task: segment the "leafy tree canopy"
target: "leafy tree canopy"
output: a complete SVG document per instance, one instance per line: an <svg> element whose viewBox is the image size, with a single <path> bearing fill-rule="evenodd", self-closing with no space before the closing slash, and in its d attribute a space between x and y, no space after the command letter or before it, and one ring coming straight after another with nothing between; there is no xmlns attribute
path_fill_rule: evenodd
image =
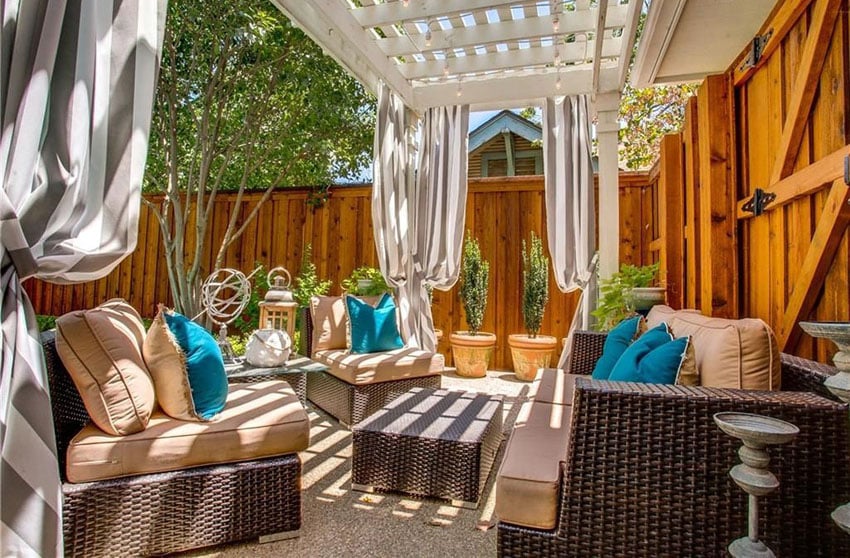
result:
<svg viewBox="0 0 850 558"><path fill-rule="evenodd" d="M202 0L170 1L151 135L150 155L146 175L146 191L162 191L176 187L182 191L256 189L297 185L320 185L352 176L370 160L374 125L375 99L267 0L241 0L237 2L210 2Z"/></svg>

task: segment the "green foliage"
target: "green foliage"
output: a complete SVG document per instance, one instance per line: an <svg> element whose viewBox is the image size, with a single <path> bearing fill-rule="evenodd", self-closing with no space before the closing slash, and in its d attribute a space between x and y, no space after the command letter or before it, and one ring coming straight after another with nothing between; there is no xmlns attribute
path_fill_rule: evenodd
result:
<svg viewBox="0 0 850 558"><path fill-rule="evenodd" d="M544 252L541 239L532 230L530 246L528 250L524 239L522 243L523 304L522 308L525 328L531 337L536 337L540 330L548 298L548 281L549 261Z"/></svg>
<svg viewBox="0 0 850 558"><path fill-rule="evenodd" d="M210 2L203 0L182 0L169 2L161 66L153 116L145 189L149 191L164 191L174 180L180 190L210 189L219 184L222 190L239 188L243 183L249 189L295 185L318 185L356 176L359 170L370 161L374 129L374 98L350 75L268 1Z"/></svg>
<svg viewBox="0 0 850 558"><path fill-rule="evenodd" d="M623 264L618 272L614 273L611 277L601 282L600 287L600 298L596 309L591 314L597 318L597 329L604 331L609 330L626 317L634 313L634 305L629 295L632 288L650 287L659 273L659 263L657 262L651 265L639 267L627 264Z"/></svg>
<svg viewBox="0 0 850 558"><path fill-rule="evenodd" d="M385 293L392 294L392 290L387 284L380 270L369 266L361 266L352 271L351 275L346 279L341 282L341 286L347 293L358 296L379 296ZM360 281L371 281L371 285L361 287L358 283Z"/></svg>
<svg viewBox="0 0 850 558"><path fill-rule="evenodd" d="M687 100L696 92L697 85L692 84L652 87L637 90L627 83L622 96L619 112L619 118L626 126L619 129L619 158L622 166L629 170L637 170L649 168L658 156L661 138L666 134L678 132L683 124Z"/></svg>
<svg viewBox="0 0 850 558"><path fill-rule="evenodd" d="M255 262L255 268L256 270L250 280L252 288L249 300L241 316L232 323L233 328L240 332L242 336L250 335L253 331L259 328L259 303L263 301L268 288L268 273L261 262Z"/></svg>
<svg viewBox="0 0 850 558"><path fill-rule="evenodd" d="M311 296L325 296L330 290L333 281L327 280L323 281L318 278L316 267L312 260L312 247L309 243L304 246L302 254L301 266L298 275L294 278L295 287L293 290L293 295L296 302L302 307L309 307Z"/></svg>
<svg viewBox="0 0 850 558"><path fill-rule="evenodd" d="M244 356L248 339L250 337L246 335L231 335L227 336L232 348L235 356L239 357Z"/></svg>
<svg viewBox="0 0 850 558"><path fill-rule="evenodd" d="M487 299L489 279L489 262L483 259L478 241L471 236L471 232L467 230L467 235L465 240L460 278L460 295L464 308L469 333L475 335L479 332L482 325L487 303Z"/></svg>
<svg viewBox="0 0 850 558"><path fill-rule="evenodd" d="M39 332L43 332L55 328L56 317L48 315L36 315Z"/></svg>

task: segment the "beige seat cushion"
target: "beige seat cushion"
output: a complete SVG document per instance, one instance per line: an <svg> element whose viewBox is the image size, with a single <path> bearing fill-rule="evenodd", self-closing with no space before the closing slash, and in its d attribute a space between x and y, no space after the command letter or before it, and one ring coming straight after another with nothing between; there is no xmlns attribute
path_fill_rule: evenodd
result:
<svg viewBox="0 0 850 558"><path fill-rule="evenodd" d="M131 434L145 429L155 405L154 386L142 356L141 344L146 332L138 313L124 301L115 299L91 310L70 312L56 320L56 350L74 382L93 422L105 432L118 436Z"/></svg>
<svg viewBox="0 0 850 558"><path fill-rule="evenodd" d="M526 401L521 409L506 449L496 482L496 500L495 511L501 521L531 528L552 529L556 526L563 463L566 459L570 436L571 405L555 405L538 401Z"/></svg>
<svg viewBox="0 0 850 558"><path fill-rule="evenodd" d="M707 317L700 314L678 312L669 325L675 337L691 336L693 343L700 384L709 387L760 390L779 390L781 377L780 351L773 332L766 323L758 319L728 319Z"/></svg>
<svg viewBox="0 0 850 558"><path fill-rule="evenodd" d="M547 368L539 370L529 390L529 400L538 401L551 404L571 405L573 400L575 380L579 375L569 374L560 369Z"/></svg>
<svg viewBox="0 0 850 558"><path fill-rule="evenodd" d="M444 355L408 348L395 350L377 353L361 354L350 354L344 350L325 350L314 352L313 359L328 366L330 374L350 384L359 385L441 374L444 368Z"/></svg>
<svg viewBox="0 0 850 558"><path fill-rule="evenodd" d="M67 450L67 477L69 481L77 483L131 475L169 471L210 464L242 461L296 452L306 449L309 443L309 419L296 394L285 381L267 381L258 383L230 385L226 408L211 422L181 421L156 411L144 431L124 437L109 436L90 423L73 438Z"/></svg>

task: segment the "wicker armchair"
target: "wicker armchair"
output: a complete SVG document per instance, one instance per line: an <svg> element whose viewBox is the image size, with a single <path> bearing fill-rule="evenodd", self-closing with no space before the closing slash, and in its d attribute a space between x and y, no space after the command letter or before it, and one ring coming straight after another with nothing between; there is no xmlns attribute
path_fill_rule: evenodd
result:
<svg viewBox="0 0 850 558"><path fill-rule="evenodd" d="M273 540L297 534L301 524L301 463L298 454L156 474L148 474L87 483L71 484L65 477L66 450L70 441L90 419L70 377L56 354L54 332L44 332L42 340L47 367L63 492L63 527L66 556L125 556L156 555L253 538Z"/></svg>
<svg viewBox="0 0 850 558"><path fill-rule="evenodd" d="M738 460L739 442L722 433L713 423L712 414L731 410L759 413L784 419L797 425L802 431L794 443L771 449L771 469L780 480L780 490L762 500L760 527L763 538L778 556L850 556L850 538L833 523L829 515L836 506L850 500L850 432L847 406L836 402L821 384L834 368L789 355L782 355L782 392L751 392L738 390L612 382L576 378L569 451L562 469L558 523L553 531L531 529L502 522L498 524L498 552L500 556L602 556L635 557L725 556L728 543L747 532L747 496L733 482L727 472ZM573 356L568 372L589 375L601 352L605 334L577 332L574 339Z"/></svg>

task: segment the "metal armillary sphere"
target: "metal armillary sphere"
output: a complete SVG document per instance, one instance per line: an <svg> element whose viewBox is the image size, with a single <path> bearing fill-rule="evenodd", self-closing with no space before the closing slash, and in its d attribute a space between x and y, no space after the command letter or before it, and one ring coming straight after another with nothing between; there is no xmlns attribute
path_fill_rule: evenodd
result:
<svg viewBox="0 0 850 558"><path fill-rule="evenodd" d="M251 292L251 285L244 273L238 270L230 268L223 268L215 271L207 277L202 286L202 302L206 312L213 323L219 326L219 335L218 342L223 357L226 362L233 362L235 359L233 350L227 338L227 325L237 318L244 310L250 298Z"/></svg>

